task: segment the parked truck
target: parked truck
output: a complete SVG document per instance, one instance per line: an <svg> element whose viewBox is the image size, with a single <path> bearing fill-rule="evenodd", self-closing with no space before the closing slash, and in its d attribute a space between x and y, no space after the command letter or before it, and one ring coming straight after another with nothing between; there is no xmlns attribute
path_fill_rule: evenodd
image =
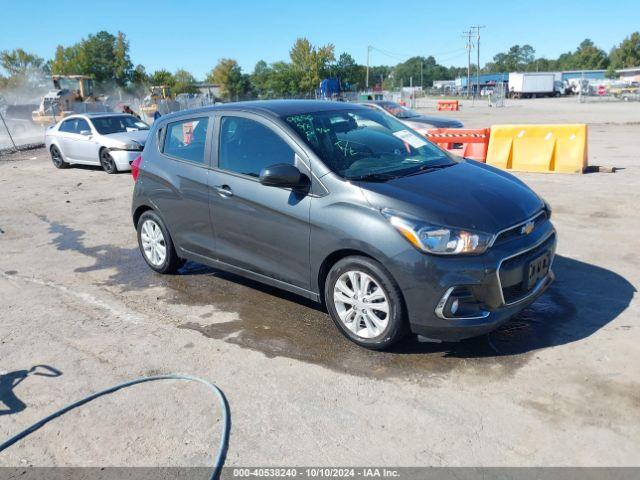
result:
<svg viewBox="0 0 640 480"><path fill-rule="evenodd" d="M509 98L530 98L543 97L560 96L562 92L562 84L556 80L554 73L525 72L527 73L509 73Z"/></svg>

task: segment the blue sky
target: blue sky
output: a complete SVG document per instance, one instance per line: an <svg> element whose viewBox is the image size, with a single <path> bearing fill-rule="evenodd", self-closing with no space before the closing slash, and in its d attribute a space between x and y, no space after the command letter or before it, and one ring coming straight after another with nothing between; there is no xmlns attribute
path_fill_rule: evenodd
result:
<svg viewBox="0 0 640 480"><path fill-rule="evenodd" d="M84 2L61 0L42 2L34 0L1 0L3 21L0 30L0 50L20 47L46 58L52 57L57 44L70 45L86 35L103 29L112 32L123 31L130 41L132 62L146 65L147 70L186 68L202 79L221 57L235 58L246 71L251 71L259 59L269 62L288 59L289 49L297 37L306 36L314 44L334 43L337 55L344 51L351 53L357 61L365 63L368 44L394 54L389 56L374 50L371 60L372 64L394 64L410 55L433 55L444 65L465 65L467 60L461 32L473 24L486 25L481 38L481 63L514 44L532 44L539 56L556 57L562 52L575 49L579 42L588 37L607 51L632 32L640 29L640 1L621 1L614 3L589 0L573 0L489 1L430 2L426 0L383 1L373 0L318 0L314 1L254 0L219 1L193 0L121 0Z"/></svg>

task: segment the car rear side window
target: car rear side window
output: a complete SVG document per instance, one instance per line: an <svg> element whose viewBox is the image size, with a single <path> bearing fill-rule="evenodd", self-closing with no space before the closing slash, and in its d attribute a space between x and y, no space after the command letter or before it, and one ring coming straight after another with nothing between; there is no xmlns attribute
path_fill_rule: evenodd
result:
<svg viewBox="0 0 640 480"><path fill-rule="evenodd" d="M91 131L91 129L87 121L79 117L76 121L75 129L75 133L79 133L83 131Z"/></svg>
<svg viewBox="0 0 640 480"><path fill-rule="evenodd" d="M164 144L163 152L168 155L181 159L200 164L205 164L205 147L208 122L208 118L196 118L168 124Z"/></svg>
<svg viewBox="0 0 640 480"><path fill-rule="evenodd" d="M261 170L268 166L281 163L294 164L295 160L294 150L279 136L273 131L259 122L250 119L239 117L222 117L220 132L219 159L219 168L254 177L259 177Z"/></svg>

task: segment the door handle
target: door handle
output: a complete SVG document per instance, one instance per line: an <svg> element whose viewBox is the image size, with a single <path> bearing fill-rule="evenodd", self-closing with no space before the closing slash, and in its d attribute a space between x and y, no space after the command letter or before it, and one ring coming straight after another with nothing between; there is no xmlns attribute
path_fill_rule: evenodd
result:
<svg viewBox="0 0 640 480"><path fill-rule="evenodd" d="M233 192L229 186L225 184L226 185L214 186L214 188L220 196L225 197L229 197L233 196Z"/></svg>

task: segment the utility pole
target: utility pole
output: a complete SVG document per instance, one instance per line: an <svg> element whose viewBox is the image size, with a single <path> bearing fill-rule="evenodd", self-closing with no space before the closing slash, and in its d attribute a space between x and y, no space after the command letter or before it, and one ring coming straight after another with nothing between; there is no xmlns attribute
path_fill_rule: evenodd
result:
<svg viewBox="0 0 640 480"><path fill-rule="evenodd" d="M372 47L373 46L368 45L367 48L367 54L366 73L366 86L367 92L369 89L369 78L370 58L370 54Z"/></svg>
<svg viewBox="0 0 640 480"><path fill-rule="evenodd" d="M470 84L471 80L470 65L470 60L471 50L473 46L471 39L472 34L470 30L462 33L467 40L465 47L467 51L468 55L467 81L466 90L467 88L467 98L471 97L470 96L470 89L471 85Z"/></svg>
<svg viewBox="0 0 640 480"><path fill-rule="evenodd" d="M421 68L420 71L421 79L421 83L420 83L422 90L424 90L423 81L423 69L424 63L421 59L421 65L420 63Z"/></svg>
<svg viewBox="0 0 640 480"><path fill-rule="evenodd" d="M476 41L477 49L477 76L476 80L477 80L476 94L479 95L480 91L480 78L479 80L480 72L480 29L487 27L485 26L478 25L476 26L472 26L470 30L476 30L476 36L477 43Z"/></svg>

